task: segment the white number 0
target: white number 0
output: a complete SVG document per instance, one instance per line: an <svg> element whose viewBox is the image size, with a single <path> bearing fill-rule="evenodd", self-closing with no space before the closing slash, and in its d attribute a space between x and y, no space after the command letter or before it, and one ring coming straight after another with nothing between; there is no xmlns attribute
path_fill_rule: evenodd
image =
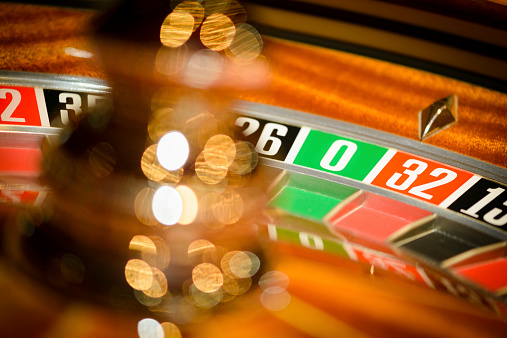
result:
<svg viewBox="0 0 507 338"><path fill-rule="evenodd" d="M320 166L325 169L335 171L340 171L344 169L351 159L357 149L357 145L352 142L344 140L336 140L330 147L320 162ZM342 147L346 147L344 153L335 165L330 165L334 158Z"/></svg>
<svg viewBox="0 0 507 338"><path fill-rule="evenodd" d="M399 173L395 173L386 183L386 186L402 191L408 189L427 168L429 164L415 159L408 159L403 165L403 167L408 168L402 173L409 176L401 183L397 183L403 175ZM437 187L448 183L452 181L457 177L457 173L447 169L441 168L436 168L429 175L439 178L438 177L445 173L445 176L438 180L414 187L407 192L411 194L429 200L434 196L423 192L429 189ZM414 169L410 169L413 165L417 166Z"/></svg>

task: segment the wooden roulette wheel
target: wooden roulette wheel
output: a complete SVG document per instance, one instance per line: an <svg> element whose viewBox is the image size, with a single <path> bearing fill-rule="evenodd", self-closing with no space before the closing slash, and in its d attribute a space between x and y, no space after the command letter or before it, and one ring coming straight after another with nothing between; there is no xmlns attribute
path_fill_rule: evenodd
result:
<svg viewBox="0 0 507 338"><path fill-rule="evenodd" d="M127 1L117 6L85 0L74 8L2 3L2 55L0 80L2 205L2 237L1 282L6 294L2 301L2 336L80 337L85 336L197 337L302 336L326 337L347 336L506 336L507 236L506 109L505 19L507 10L501 2L419 1L406 8L401 1L314 2L245 2L252 26L244 24L243 7L235 2L212 1L188 4ZM171 149L188 149L184 164L172 166L158 154L167 135L188 140L168 150L171 160L180 156ZM174 212L171 206L187 204L197 200L195 214L184 222L182 211ZM160 43L162 22L171 40ZM176 29L190 26L188 36ZM162 212L153 206L162 200Z"/></svg>

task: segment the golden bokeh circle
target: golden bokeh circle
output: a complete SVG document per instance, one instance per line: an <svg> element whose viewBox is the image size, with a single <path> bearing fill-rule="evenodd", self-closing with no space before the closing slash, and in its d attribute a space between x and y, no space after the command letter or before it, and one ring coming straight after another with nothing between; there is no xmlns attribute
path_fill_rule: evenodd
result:
<svg viewBox="0 0 507 338"><path fill-rule="evenodd" d="M174 116L175 114L173 108L157 108L152 114L149 121L148 126L148 133L150 137L154 142L158 142L162 136L163 136L168 132L175 129L174 120Z"/></svg>
<svg viewBox="0 0 507 338"><path fill-rule="evenodd" d="M234 58L241 62L246 62L251 61L255 59L259 56L262 51L263 47L263 42L261 37L257 30L252 26L248 24L241 24L237 26L235 35L233 40L227 50Z"/></svg>
<svg viewBox="0 0 507 338"><path fill-rule="evenodd" d="M213 14L222 13L226 12L227 8L229 7L230 1L231 0L204 0L203 2L203 6L205 10L205 16L209 16Z"/></svg>
<svg viewBox="0 0 507 338"><path fill-rule="evenodd" d="M153 272L151 268L147 263L142 260L138 259L132 259L127 262L125 269L125 276L128 283L131 287L137 290L146 290L152 286L153 282Z"/></svg>
<svg viewBox="0 0 507 338"><path fill-rule="evenodd" d="M216 249L215 245L209 241L204 239L200 239L193 241L189 246L187 251L188 255L188 257L201 256L205 253L208 252L215 251Z"/></svg>
<svg viewBox="0 0 507 338"><path fill-rule="evenodd" d="M216 200L220 198L220 195L216 192L212 191L207 193L200 198L199 203L200 208L199 209L199 218L202 223L208 228L216 230L224 227L226 225L217 221L214 215L213 210L213 206Z"/></svg>
<svg viewBox="0 0 507 338"><path fill-rule="evenodd" d="M145 176L150 180L160 183L177 184L182 179L184 171L184 167L174 170L168 170L161 165L158 159L157 152L157 144L153 144L148 147L144 152L141 159L141 168Z"/></svg>
<svg viewBox="0 0 507 338"><path fill-rule="evenodd" d="M162 322L161 325L163 329L165 336L164 338L181 338L182 336L180 329L174 324L169 322Z"/></svg>
<svg viewBox="0 0 507 338"><path fill-rule="evenodd" d="M161 27L160 34L160 40L164 46L171 47L178 47L184 44L188 40L191 35L193 31L194 23L194 17L189 13L185 11L179 10L175 10L167 16L164 21Z"/></svg>
<svg viewBox="0 0 507 338"><path fill-rule="evenodd" d="M155 67L158 72L165 75L171 76L179 73L183 70L186 65L188 61L190 56L190 52L188 46L184 44L178 47L171 47L161 46L158 51L155 60Z"/></svg>
<svg viewBox="0 0 507 338"><path fill-rule="evenodd" d="M260 288L263 290L266 290L270 288L278 288L284 290L288 287L289 283L289 277L282 272L278 271L268 271L260 278L258 283Z"/></svg>
<svg viewBox="0 0 507 338"><path fill-rule="evenodd" d="M240 278L244 278L251 277L250 271L252 270L252 261L249 256L244 252L238 252L232 256L229 261L229 266L230 270L236 277Z"/></svg>
<svg viewBox="0 0 507 338"><path fill-rule="evenodd" d="M167 175L167 170L160 165L157 158L157 146L158 145L154 144L145 149L141 159L141 168L145 176L149 179L156 182L160 181Z"/></svg>
<svg viewBox="0 0 507 338"><path fill-rule="evenodd" d="M175 7L175 11L181 11L186 12L192 15L194 19L194 22L193 31L197 30L197 29L202 22L204 15L205 12L203 6L199 3L195 1L183 1Z"/></svg>
<svg viewBox="0 0 507 338"><path fill-rule="evenodd" d="M214 51L221 51L229 47L234 37L236 29L234 23L228 17L223 14L216 13L209 16L205 20L202 25L200 34L201 40L204 45L210 49Z"/></svg>
<svg viewBox="0 0 507 338"><path fill-rule="evenodd" d="M184 185L180 185L175 188L181 196L183 201L183 209L182 214L178 222L180 224L184 225L191 224L195 219L198 213L198 209L199 209L197 197L194 191L189 187Z"/></svg>
<svg viewBox="0 0 507 338"><path fill-rule="evenodd" d="M217 149L204 149L199 155L196 160L195 165L195 170L196 174L201 181L207 184L216 184L223 180L227 174L228 170L227 162L228 163L227 158L223 152Z"/></svg>
<svg viewBox="0 0 507 338"><path fill-rule="evenodd" d="M193 283L189 288L189 294L192 298L193 302L199 307L207 309L219 304L223 297L223 292L221 288L213 292L203 292L196 287Z"/></svg>
<svg viewBox="0 0 507 338"><path fill-rule="evenodd" d="M234 142L231 137L223 134L219 134L211 137L206 143L204 148L207 150L212 149L217 149L221 151L225 156L227 160L226 166L229 167L232 163L235 158L236 152L236 147ZM204 154L206 161L210 163L212 162L212 158L208 160L209 152Z"/></svg>
<svg viewBox="0 0 507 338"><path fill-rule="evenodd" d="M235 223L243 216L244 208L243 200L239 193L232 189L225 189L216 199L213 204L213 214L218 221L222 223L227 225Z"/></svg>
<svg viewBox="0 0 507 338"><path fill-rule="evenodd" d="M163 270L167 268L170 262L171 255L169 246L165 240L161 237L157 236L150 236L150 238L155 245L157 251L157 255L149 260L143 256L143 259L151 266L153 266Z"/></svg>
<svg viewBox="0 0 507 338"><path fill-rule="evenodd" d="M142 291L148 296L154 298L158 298L162 297L167 293L168 287L167 279L165 275L162 271L158 269L153 267L152 269L153 275L153 282L151 286L147 289Z"/></svg>
<svg viewBox="0 0 507 338"><path fill-rule="evenodd" d="M154 298L150 297L143 292L144 291L136 290L134 288L134 295L138 302L145 306L152 307L157 305L161 303L162 299L161 297L159 298Z"/></svg>
<svg viewBox="0 0 507 338"><path fill-rule="evenodd" d="M224 14L229 17L234 24L237 25L242 24L240 23L245 23L247 19L247 14L246 10L238 1L234 0L230 0L228 7L223 14Z"/></svg>
<svg viewBox="0 0 507 338"><path fill-rule="evenodd" d="M218 267L210 263L201 263L194 268L192 272L192 280L197 289L203 292L209 293L217 291L223 284L224 279L222 273Z"/></svg>
<svg viewBox="0 0 507 338"><path fill-rule="evenodd" d="M158 222L155 217L153 213L152 206L152 202L155 190L147 187L141 190L137 195L134 204L134 210L135 214L139 221L146 225L152 226L157 224Z"/></svg>
<svg viewBox="0 0 507 338"><path fill-rule="evenodd" d="M129 250L136 253L142 257L145 262L148 257L156 257L157 253L157 249L154 242L148 237L143 235L135 235L131 240L129 244Z"/></svg>
<svg viewBox="0 0 507 338"><path fill-rule="evenodd" d="M229 167L230 171L236 174L243 175L251 172L256 166L258 162L258 154L255 149L255 148L251 143L242 141L236 141L236 154L235 158L233 162Z"/></svg>
<svg viewBox="0 0 507 338"><path fill-rule="evenodd" d="M200 126L198 134L198 143L201 148L204 148L209 139L215 135L222 134L226 135L229 133L229 129L226 123L222 121L217 119L213 115L212 114L213 118L206 121L206 123Z"/></svg>

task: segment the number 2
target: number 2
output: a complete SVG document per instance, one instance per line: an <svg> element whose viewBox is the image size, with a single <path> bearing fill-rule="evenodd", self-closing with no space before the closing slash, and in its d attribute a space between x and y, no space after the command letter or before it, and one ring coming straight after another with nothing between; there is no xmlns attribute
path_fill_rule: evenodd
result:
<svg viewBox="0 0 507 338"><path fill-rule="evenodd" d="M12 115L18 106L21 101L21 95L18 90L2 88L0 91L0 99L7 99L6 93L11 94L12 98L11 102L8 105L0 117L3 122L26 122L25 118L16 117L12 117Z"/></svg>
<svg viewBox="0 0 507 338"><path fill-rule="evenodd" d="M430 173L431 176L438 177L442 175L440 174L445 174L445 176L438 180L421 185L413 188L409 190L409 193L429 200L434 196L424 193L423 191L436 187L446 184L452 181L457 177L457 173L443 168L437 168Z"/></svg>

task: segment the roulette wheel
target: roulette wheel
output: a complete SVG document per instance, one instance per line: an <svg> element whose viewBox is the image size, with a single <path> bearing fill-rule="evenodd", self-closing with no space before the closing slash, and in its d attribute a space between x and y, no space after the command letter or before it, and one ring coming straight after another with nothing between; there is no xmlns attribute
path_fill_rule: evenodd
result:
<svg viewBox="0 0 507 338"><path fill-rule="evenodd" d="M402 1L310 2L203 2L126 1L119 4L85 1L57 6L2 4L3 29L0 83L1 118L2 284L2 336L243 337L264 335L289 337L390 336L504 336L507 332L507 206L506 106L505 20L507 10L501 1L417 1L407 6Z"/></svg>

